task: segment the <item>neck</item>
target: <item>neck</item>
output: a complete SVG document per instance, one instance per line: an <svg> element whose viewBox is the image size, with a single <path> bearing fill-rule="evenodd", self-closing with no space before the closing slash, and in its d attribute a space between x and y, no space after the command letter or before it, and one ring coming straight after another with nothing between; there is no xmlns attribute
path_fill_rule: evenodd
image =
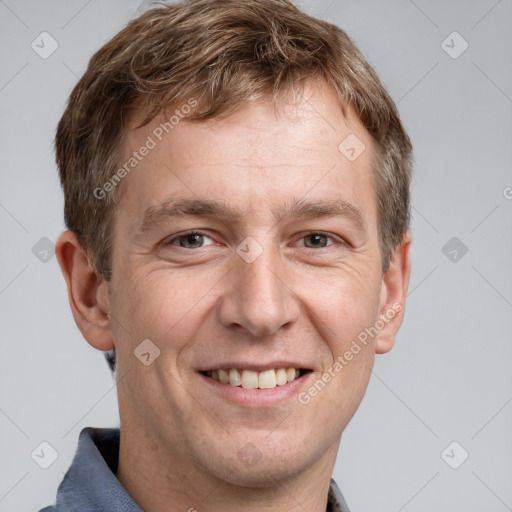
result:
<svg viewBox="0 0 512 512"><path fill-rule="evenodd" d="M311 467L282 481L275 481L275 485L262 487L240 486L207 472L177 450L164 447L141 424L135 428L134 422L128 422L128 426L122 425L121 431L119 461L116 476L131 496L145 512L165 512L174 511L205 512L250 510L252 512L280 511L284 512L299 511L326 512L328 490L340 439Z"/></svg>

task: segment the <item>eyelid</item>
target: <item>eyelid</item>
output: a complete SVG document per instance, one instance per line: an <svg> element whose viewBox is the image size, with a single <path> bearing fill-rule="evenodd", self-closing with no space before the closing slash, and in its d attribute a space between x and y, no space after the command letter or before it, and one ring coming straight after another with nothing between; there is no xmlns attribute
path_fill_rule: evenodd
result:
<svg viewBox="0 0 512 512"><path fill-rule="evenodd" d="M307 236L316 235L320 235L330 239L334 243L321 247L311 248L304 245L300 246L306 249L311 249L317 251L321 249L326 249L332 246L336 243L343 245L348 245L346 241L340 237L326 231L311 230L301 234L298 240L304 240ZM173 243L177 240L186 236L193 235L199 235L205 238L208 238L214 242L213 238L200 229L192 229L171 236L164 239L162 243L163 246L171 246L189 251L194 249L195 248L191 248L182 247ZM201 249L206 246L195 247L196 250ZM209 243L206 247L210 245L215 245Z"/></svg>
<svg viewBox="0 0 512 512"><path fill-rule="evenodd" d="M167 237L163 240L162 245L167 246L172 246L176 245L172 243L181 238L192 235L199 235L205 238L208 238L213 241L212 237L209 236L200 230L191 230L173 235ZM183 248L177 245L175 246L177 247ZM191 249L186 249L189 250Z"/></svg>
<svg viewBox="0 0 512 512"><path fill-rule="evenodd" d="M345 241L339 237L328 232L315 230L311 230L311 231L303 233L301 235L298 239L298 240L302 240L307 237L313 235L320 235L332 240L334 242L340 243L341 244L345 244ZM318 247L317 250L329 247L335 244L332 244L325 247Z"/></svg>
<svg viewBox="0 0 512 512"><path fill-rule="evenodd" d="M181 238L192 235L199 235L205 238L209 238L210 240L214 241L212 237L209 236L203 231L195 229L176 234L166 238L163 240L162 245L167 246L173 246L183 248L179 246L171 243ZM328 232L316 230L312 230L307 232L302 233L298 240L302 240L308 236L315 235L319 235L324 236L332 241L334 243L324 247L319 247L314 250L323 249L332 246L336 242L343 245L347 245L345 241L339 237ZM198 249L204 247L204 246L197 248ZM207 245L213 245L212 243ZM308 249L312 249L310 248L306 247Z"/></svg>

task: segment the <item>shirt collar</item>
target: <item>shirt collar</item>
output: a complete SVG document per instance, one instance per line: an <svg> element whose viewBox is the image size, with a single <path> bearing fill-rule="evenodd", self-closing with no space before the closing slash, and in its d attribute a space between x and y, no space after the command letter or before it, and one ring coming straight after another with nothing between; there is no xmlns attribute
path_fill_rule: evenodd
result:
<svg viewBox="0 0 512 512"><path fill-rule="evenodd" d="M345 500L335 481L331 477L331 481L328 494L328 503L326 512L350 512Z"/></svg>
<svg viewBox="0 0 512 512"><path fill-rule="evenodd" d="M73 510L88 512L110 511L115 512L143 512L116 477L119 453L119 429L105 429L86 427L80 433L78 447L70 467L58 489L55 512L67 512Z"/></svg>
<svg viewBox="0 0 512 512"><path fill-rule="evenodd" d="M106 510L113 512L143 512L116 477L119 453L120 432L119 428L100 428L86 427L80 433L78 447L70 467L58 489L55 512L67 512L71 510L79 510L83 512L98 512ZM349 512L347 505L335 481L331 479L328 496L328 503L326 512Z"/></svg>

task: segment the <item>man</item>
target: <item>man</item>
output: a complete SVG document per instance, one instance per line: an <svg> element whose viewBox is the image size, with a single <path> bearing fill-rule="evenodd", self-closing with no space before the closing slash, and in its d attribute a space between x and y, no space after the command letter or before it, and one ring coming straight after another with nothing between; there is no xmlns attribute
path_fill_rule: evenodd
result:
<svg viewBox="0 0 512 512"><path fill-rule="evenodd" d="M57 130L56 155L65 196L65 218L68 229L58 239L57 254L67 284L73 316L85 339L96 349L114 353L121 429L83 429L75 458L58 491L56 505L43 510L196 511L274 510L345 511L349 509L331 476L343 430L353 416L367 387L375 354L389 351L402 321L410 269L409 198L411 147L394 105L368 63L341 29L306 15L286 0L194 0L148 11L126 27L94 55L84 76L75 87Z"/></svg>

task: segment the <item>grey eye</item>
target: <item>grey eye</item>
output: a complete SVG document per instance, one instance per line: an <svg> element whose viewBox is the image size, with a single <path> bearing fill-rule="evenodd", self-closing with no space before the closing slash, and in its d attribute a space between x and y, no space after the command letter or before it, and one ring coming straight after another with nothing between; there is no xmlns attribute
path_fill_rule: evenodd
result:
<svg viewBox="0 0 512 512"><path fill-rule="evenodd" d="M328 236L323 234L318 233L316 234L310 234L304 237L305 245L306 247L311 248L325 247L328 245L328 241L329 237ZM310 242L310 244L307 243L308 239Z"/></svg>
<svg viewBox="0 0 512 512"><path fill-rule="evenodd" d="M204 236L199 234L188 234L182 236L178 238L180 246L186 248L197 248L202 246L204 242Z"/></svg>
<svg viewBox="0 0 512 512"><path fill-rule="evenodd" d="M208 245L210 245L214 242L211 238L200 232L190 232L175 237L165 242L165 245L170 246L177 246L188 249L201 248Z"/></svg>

